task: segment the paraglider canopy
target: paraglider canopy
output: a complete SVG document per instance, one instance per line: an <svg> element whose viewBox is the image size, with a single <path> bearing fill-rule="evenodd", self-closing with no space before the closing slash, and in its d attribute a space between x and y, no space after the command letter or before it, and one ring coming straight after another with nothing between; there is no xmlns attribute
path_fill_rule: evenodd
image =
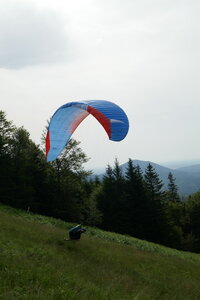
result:
<svg viewBox="0 0 200 300"><path fill-rule="evenodd" d="M50 121L46 138L46 153L47 161L52 161L56 159L60 154L70 139L72 134L81 122L90 114L94 116L100 123L104 129L107 133L110 140L115 141L120 141L124 139L128 132L129 124L127 116L123 110L117 105L109 101L101 100L89 100L91 101L71 102L67 103L58 108L52 117Z"/></svg>

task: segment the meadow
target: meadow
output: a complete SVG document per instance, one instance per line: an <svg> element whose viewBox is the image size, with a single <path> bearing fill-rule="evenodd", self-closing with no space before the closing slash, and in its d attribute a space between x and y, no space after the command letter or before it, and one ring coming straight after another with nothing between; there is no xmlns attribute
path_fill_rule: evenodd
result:
<svg viewBox="0 0 200 300"><path fill-rule="evenodd" d="M190 300L200 299L200 255L176 250L131 237L100 230L96 228L88 227L86 232L79 241L67 241L63 240L68 236L68 229L74 225L63 221L14 209L0 204L0 299L4 300L25 299L42 299L63 300L67 299L100 300L124 300L128 299L143 300Z"/></svg>

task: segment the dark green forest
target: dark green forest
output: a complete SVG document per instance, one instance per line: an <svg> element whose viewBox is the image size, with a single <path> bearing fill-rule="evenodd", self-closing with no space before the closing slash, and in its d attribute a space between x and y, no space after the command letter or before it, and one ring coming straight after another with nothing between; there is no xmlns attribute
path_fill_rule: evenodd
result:
<svg viewBox="0 0 200 300"><path fill-rule="evenodd" d="M90 179L91 172L84 170L84 164L89 160L80 147L80 143L73 139L69 143L60 157L53 162L47 164L44 149L44 142L45 130L41 137L41 145L37 145L31 140L29 132L23 127L17 128L12 121L7 120L6 112L0 111L0 202L10 206L32 212L61 219L68 222L81 223L85 225L95 226L105 230L125 234L185 251L200 252L200 191L191 195L184 200L180 198L175 178L169 173L167 190L163 190L163 183L150 163L144 172L129 159L125 175L121 171L118 160L114 159L113 166L108 165L102 181L97 176L94 180Z"/></svg>

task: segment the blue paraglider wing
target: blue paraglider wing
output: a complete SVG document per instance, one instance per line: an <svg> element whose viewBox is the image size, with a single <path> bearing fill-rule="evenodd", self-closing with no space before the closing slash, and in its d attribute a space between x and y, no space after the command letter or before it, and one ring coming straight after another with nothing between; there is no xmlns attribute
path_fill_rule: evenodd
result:
<svg viewBox="0 0 200 300"><path fill-rule="evenodd" d="M129 128L129 124L128 119L124 111L117 105L111 102L102 100L89 100L91 101L73 102L67 103L57 109L57 110L51 118L46 138L46 151L47 161L53 161L59 156L63 149L67 144L78 125L91 113L100 123L104 128L107 133L110 140L115 141L120 141L124 139L127 134Z"/></svg>

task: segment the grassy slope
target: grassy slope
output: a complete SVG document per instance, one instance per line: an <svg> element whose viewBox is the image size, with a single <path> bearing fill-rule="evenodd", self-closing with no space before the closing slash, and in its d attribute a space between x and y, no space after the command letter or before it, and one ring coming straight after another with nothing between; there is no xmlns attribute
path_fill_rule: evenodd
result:
<svg viewBox="0 0 200 300"><path fill-rule="evenodd" d="M200 299L200 255L182 252L118 234L108 233L90 227L79 242L65 242L64 238L67 234L67 230L71 225L55 219L31 214L0 205L0 299L6 300L19 299L59 299L82 299L89 300L108 299L112 300L123 299L151 300L174 299L179 300Z"/></svg>

